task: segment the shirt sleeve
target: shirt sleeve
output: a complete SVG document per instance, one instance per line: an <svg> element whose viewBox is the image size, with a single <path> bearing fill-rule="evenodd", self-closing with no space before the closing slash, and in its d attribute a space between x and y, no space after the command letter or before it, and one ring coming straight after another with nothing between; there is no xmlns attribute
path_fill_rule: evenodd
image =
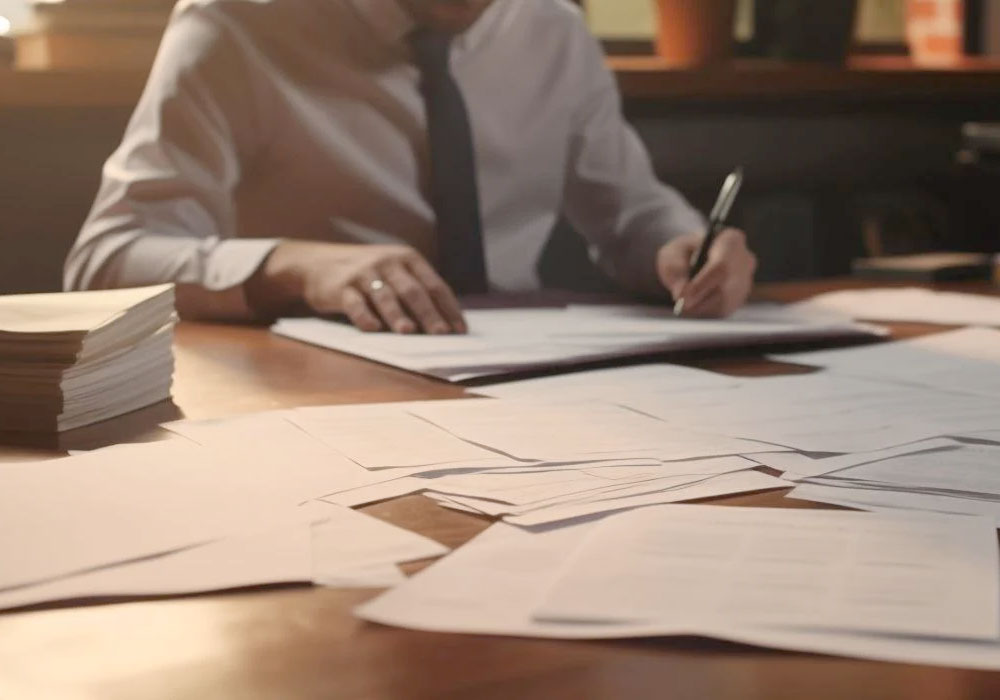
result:
<svg viewBox="0 0 1000 700"><path fill-rule="evenodd" d="M238 39L224 19L208 10L184 3L171 19L142 97L128 125L122 143L105 164L97 199L65 263L64 282L65 289L109 288L176 282L180 298L190 299L189 309L202 316L239 317L250 315L241 287L276 245L277 239L238 239L234 194L242 168L262 145L266 127L266 105L253 81Z"/></svg>
<svg viewBox="0 0 1000 700"><path fill-rule="evenodd" d="M581 26L577 60L586 67L581 90L581 102L575 113L563 206L566 218L587 241L593 258L627 290L644 295L663 296L667 294L658 278L655 265L657 251L673 237L704 229L705 223L702 214L692 207L680 193L657 180L647 151L634 130L624 119L619 90L598 43Z"/></svg>

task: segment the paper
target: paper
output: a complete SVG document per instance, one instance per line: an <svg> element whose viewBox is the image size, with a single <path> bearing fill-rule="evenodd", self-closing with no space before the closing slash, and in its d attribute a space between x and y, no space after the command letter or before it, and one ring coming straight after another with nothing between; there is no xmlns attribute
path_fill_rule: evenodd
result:
<svg viewBox="0 0 1000 700"><path fill-rule="evenodd" d="M843 482L862 486L871 485L900 489L975 495L988 495L1000 500L1000 446L982 446L966 445L956 449L903 455L855 466L817 478L826 483Z"/></svg>
<svg viewBox="0 0 1000 700"><path fill-rule="evenodd" d="M738 388L697 392L685 395L638 394L620 401L626 406L661 419L672 427L722 430L726 435L808 452L846 453L871 451L945 435L958 435L996 427L999 405L991 398L945 392L865 378L850 377L829 373L749 379Z"/></svg>
<svg viewBox="0 0 1000 700"><path fill-rule="evenodd" d="M676 350L741 346L872 334L872 330L847 323L826 313L810 314L768 306L766 311L745 310L733 318L722 321L675 319L666 308L654 307L582 307L539 309L467 310L468 335L458 336L366 334L344 324L315 319L281 319L271 328L275 333L309 343L345 352L397 367L455 381L479 377L496 376L532 369L568 366L582 362Z"/></svg>
<svg viewBox="0 0 1000 700"><path fill-rule="evenodd" d="M755 471L740 471L709 478L675 488L612 498L562 504L521 514L505 516L504 520L509 523L527 527L563 522L576 518L631 509L638 507L703 499L735 494L778 489L790 486L789 482Z"/></svg>
<svg viewBox="0 0 1000 700"><path fill-rule="evenodd" d="M353 461L368 469L379 469L444 465L456 463L467 464L497 459L498 454L457 438L407 410L426 402L415 403L337 406L299 409L291 414L289 419L308 433Z"/></svg>
<svg viewBox="0 0 1000 700"><path fill-rule="evenodd" d="M993 523L983 518L923 517L760 508L720 508L716 506L672 506L637 510L605 519L582 543L534 612L536 618L570 622L666 622L702 629L726 623L805 627L992 640L1000 636L1000 576Z"/></svg>
<svg viewBox="0 0 1000 700"><path fill-rule="evenodd" d="M820 367L827 367L841 375L876 378L880 380L933 388L944 392L976 394L1000 399L1000 330L977 328L969 328L925 336L910 340L870 346L774 356L779 360Z"/></svg>
<svg viewBox="0 0 1000 700"><path fill-rule="evenodd" d="M975 325L1000 326L1000 298L983 295L935 291L919 288L889 288L839 291L822 294L791 306L795 310L809 313L818 310L842 313L854 318L881 321L932 323L946 325Z"/></svg>
<svg viewBox="0 0 1000 700"><path fill-rule="evenodd" d="M398 475L373 473L342 455L291 422L294 416L291 412L277 411L216 420L175 422L164 425L167 429L200 445L210 452L216 460L230 464L246 478L257 484L266 484L272 495L294 505L324 496L356 489L375 487L398 478ZM342 505L353 506L363 503L336 501Z"/></svg>
<svg viewBox="0 0 1000 700"><path fill-rule="evenodd" d="M263 485L235 477L237 473L216 466L208 453L181 440L170 440L159 443L124 445L59 460L0 465L0 589L184 548L260 527L268 519L287 512L288 507L274 499Z"/></svg>
<svg viewBox="0 0 1000 700"><path fill-rule="evenodd" d="M600 459L610 456L649 456L665 460L727 455L763 449L758 445L717 435L702 435L689 430L676 430L656 419L619 406L597 402L566 404L496 399L492 400L430 402L412 409L413 413L464 440L507 456L523 460L558 461Z"/></svg>
<svg viewBox="0 0 1000 700"><path fill-rule="evenodd" d="M326 521L312 526L312 548L315 568L314 575L319 580L331 580L338 572L362 569L375 566L408 562L440 556L449 552L448 548L428 538L359 512L334 506L326 506L336 513Z"/></svg>
<svg viewBox="0 0 1000 700"><path fill-rule="evenodd" d="M611 625L587 625L541 622L532 618L534 607L572 552L599 521L590 521L546 531L526 531L501 523L492 526L462 548L355 611L360 618L384 624L438 632L574 639L615 638L694 634L768 647L900 662L1000 670L1000 642L959 640L775 628L726 626L711 630L680 629L667 624Z"/></svg>
<svg viewBox="0 0 1000 700"><path fill-rule="evenodd" d="M846 486L841 485L835 486L808 483L798 485L787 494L788 498L840 506L853 509L873 511L924 511L950 514L983 516L994 520L1000 529L1000 502L993 500L985 500L937 494Z"/></svg>
<svg viewBox="0 0 1000 700"><path fill-rule="evenodd" d="M954 440L942 438L906 444L876 451L862 452L816 458L793 452L761 454L754 455L752 459L761 464L783 472L783 478L794 480L818 476L868 463L916 453L957 449L962 445Z"/></svg>
<svg viewBox="0 0 1000 700"><path fill-rule="evenodd" d="M489 385L475 388L475 393L496 398L535 399L558 401L614 398L636 393L659 392L670 393L730 388L739 385L742 380L738 378L680 365L666 364L649 364L603 369Z"/></svg>
<svg viewBox="0 0 1000 700"><path fill-rule="evenodd" d="M245 533L161 555L0 592L0 609L61 600L107 597L176 595L272 584L313 582L319 585L342 587L377 587L394 585L405 579L395 564L440 556L448 552L448 548L430 539L365 514L341 507L314 501L269 520L261 526Z"/></svg>
<svg viewBox="0 0 1000 700"><path fill-rule="evenodd" d="M309 525L298 522L265 531L240 535L165 555L11 590L0 592L0 609L64 600L107 597L177 595L262 585L312 581L313 573Z"/></svg>

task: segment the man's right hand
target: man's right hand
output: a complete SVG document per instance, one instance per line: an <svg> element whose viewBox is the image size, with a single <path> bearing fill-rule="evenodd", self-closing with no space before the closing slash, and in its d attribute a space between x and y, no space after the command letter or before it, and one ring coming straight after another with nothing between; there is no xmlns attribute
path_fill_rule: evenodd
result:
<svg viewBox="0 0 1000 700"><path fill-rule="evenodd" d="M465 333L467 329L460 306L452 290L419 253L407 246L327 243L287 240L280 243L245 285L246 297L253 308L264 311L279 309L301 301L318 314L343 313L360 330L373 332L387 329L399 333L427 333L432 334Z"/></svg>

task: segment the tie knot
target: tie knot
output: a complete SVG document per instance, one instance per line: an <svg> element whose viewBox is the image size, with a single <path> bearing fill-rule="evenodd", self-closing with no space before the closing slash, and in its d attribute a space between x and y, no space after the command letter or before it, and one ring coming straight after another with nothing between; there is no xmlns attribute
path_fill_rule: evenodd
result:
<svg viewBox="0 0 1000 700"><path fill-rule="evenodd" d="M449 72L449 64L452 35L423 28L417 30L412 34L410 39L416 64L427 77L444 75Z"/></svg>

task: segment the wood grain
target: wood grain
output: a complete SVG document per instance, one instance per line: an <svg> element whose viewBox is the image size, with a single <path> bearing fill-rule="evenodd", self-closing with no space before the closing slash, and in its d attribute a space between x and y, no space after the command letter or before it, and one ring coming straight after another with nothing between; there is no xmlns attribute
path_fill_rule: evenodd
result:
<svg viewBox="0 0 1000 700"><path fill-rule="evenodd" d="M845 698L983 700L1000 697L1000 674L791 654L691 638L585 643L419 633L357 622L349 609L377 592L285 587L179 598L0 614L0 698L98 698L105 700L200 698L247 700L357 698L667 698L737 700L788 700ZM308 404L461 397L462 389L272 336L263 328L182 324L178 332L176 402L185 415L200 418ZM462 544L489 524L486 520L437 508L419 496L372 505L366 512L430 536L452 547ZM766 374L790 369L749 357L695 363L740 374ZM851 283L831 282L775 286L761 291L766 297L792 299ZM724 504L812 507L771 493L717 500ZM155 416L141 412L125 419L133 435L156 437ZM114 441L121 433L118 420L93 428L89 439ZM906 326L903 335L925 333L941 327ZM29 454L39 457L55 454L35 450ZM988 291L986 284L963 288Z"/></svg>

